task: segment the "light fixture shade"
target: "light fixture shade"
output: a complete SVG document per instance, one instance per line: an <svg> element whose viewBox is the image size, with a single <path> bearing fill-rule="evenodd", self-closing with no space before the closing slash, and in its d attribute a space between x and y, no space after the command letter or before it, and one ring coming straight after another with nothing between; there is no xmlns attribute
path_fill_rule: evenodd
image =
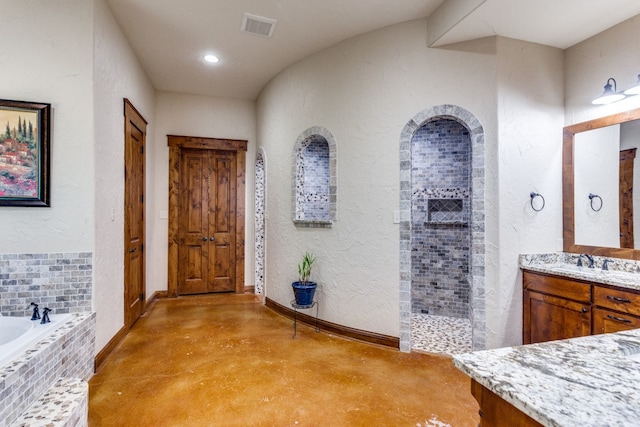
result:
<svg viewBox="0 0 640 427"><path fill-rule="evenodd" d="M204 56L204 60L209 63L215 63L219 62L219 58L217 56L210 54L208 54Z"/></svg>
<svg viewBox="0 0 640 427"><path fill-rule="evenodd" d="M627 95L636 95L640 94L640 73L638 76L638 79L635 85L632 87L624 91L624 94Z"/></svg>
<svg viewBox="0 0 640 427"><path fill-rule="evenodd" d="M604 91L602 95L592 101L592 104L599 105L609 104L620 100L625 98L625 95L617 92L616 83L615 79L609 78L604 88ZM613 87L612 85L610 82L613 82Z"/></svg>

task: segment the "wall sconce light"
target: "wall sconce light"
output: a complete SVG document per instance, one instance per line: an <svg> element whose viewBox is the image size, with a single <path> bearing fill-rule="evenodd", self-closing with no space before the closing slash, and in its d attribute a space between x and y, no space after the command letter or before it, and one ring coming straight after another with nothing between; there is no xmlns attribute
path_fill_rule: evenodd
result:
<svg viewBox="0 0 640 427"><path fill-rule="evenodd" d="M592 101L592 104L597 105L603 105L612 103L621 100L625 98L625 94L617 92L617 85L615 79L609 78L605 86L604 87L604 91L602 95ZM613 86L612 88L611 82L613 82Z"/></svg>

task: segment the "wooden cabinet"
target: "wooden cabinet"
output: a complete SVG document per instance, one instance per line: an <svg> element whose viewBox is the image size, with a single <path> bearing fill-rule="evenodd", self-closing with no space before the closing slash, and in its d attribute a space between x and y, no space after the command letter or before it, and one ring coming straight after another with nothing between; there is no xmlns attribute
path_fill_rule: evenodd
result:
<svg viewBox="0 0 640 427"><path fill-rule="evenodd" d="M618 332L626 330L640 328L640 291L539 273L523 271L523 343L527 344L603 333Z"/></svg>
<svg viewBox="0 0 640 427"><path fill-rule="evenodd" d="M526 344L591 335L591 284L570 280L563 278L528 272L524 271L523 327L523 343Z"/></svg>

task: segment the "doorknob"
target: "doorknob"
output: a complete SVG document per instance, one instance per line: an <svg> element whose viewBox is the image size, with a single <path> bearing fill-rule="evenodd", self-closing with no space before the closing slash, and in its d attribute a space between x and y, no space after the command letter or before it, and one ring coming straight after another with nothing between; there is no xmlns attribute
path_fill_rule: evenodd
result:
<svg viewBox="0 0 640 427"><path fill-rule="evenodd" d="M136 248L132 248L134 249L130 249L129 252L130 253L134 253L136 250Z"/></svg>
<svg viewBox="0 0 640 427"><path fill-rule="evenodd" d="M215 241L215 237L210 237L210 241L213 241L211 242Z"/></svg>

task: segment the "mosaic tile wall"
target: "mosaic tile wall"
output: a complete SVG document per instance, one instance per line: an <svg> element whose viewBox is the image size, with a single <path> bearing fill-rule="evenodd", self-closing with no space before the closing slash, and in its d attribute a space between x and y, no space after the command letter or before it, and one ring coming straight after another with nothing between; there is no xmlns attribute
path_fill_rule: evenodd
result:
<svg viewBox="0 0 640 427"><path fill-rule="evenodd" d="M410 351L412 347L411 334L411 249L411 237L412 173L411 162L412 152L411 147L413 136L422 125L436 118L449 118L464 124L470 132L471 150L471 193L469 194L471 210L471 234L470 279L471 283L470 316L473 351L486 348L485 275L485 209L484 205L485 167L484 129L476 117L470 112L459 106L445 104L427 108L419 112L407 122L400 135L400 248L400 351Z"/></svg>
<svg viewBox="0 0 640 427"><path fill-rule="evenodd" d="M259 149L256 160L255 173L255 294L264 294L264 277L265 255L265 199L266 195L265 190L265 181L266 175L264 155L263 150Z"/></svg>
<svg viewBox="0 0 640 427"><path fill-rule="evenodd" d="M298 137L294 149L293 196L294 205L293 220L298 227L330 227L332 222L337 219L337 179L336 175L337 163L336 142L332 135L327 129L320 127L313 127L306 130Z"/></svg>
<svg viewBox="0 0 640 427"><path fill-rule="evenodd" d="M412 269L411 295L412 299L412 312L417 313L463 318L469 318L470 285L469 280L470 230L469 224L470 212L469 196L471 148L468 129L456 121L448 119L438 119L427 123L416 131L412 140L412 204L411 227L412 251L411 259Z"/></svg>
<svg viewBox="0 0 640 427"><path fill-rule="evenodd" d="M14 316L31 316L31 301L39 304L41 308L48 307L58 314L91 311L92 285L92 252L82 252L80 253L40 253L0 254L0 314Z"/></svg>

